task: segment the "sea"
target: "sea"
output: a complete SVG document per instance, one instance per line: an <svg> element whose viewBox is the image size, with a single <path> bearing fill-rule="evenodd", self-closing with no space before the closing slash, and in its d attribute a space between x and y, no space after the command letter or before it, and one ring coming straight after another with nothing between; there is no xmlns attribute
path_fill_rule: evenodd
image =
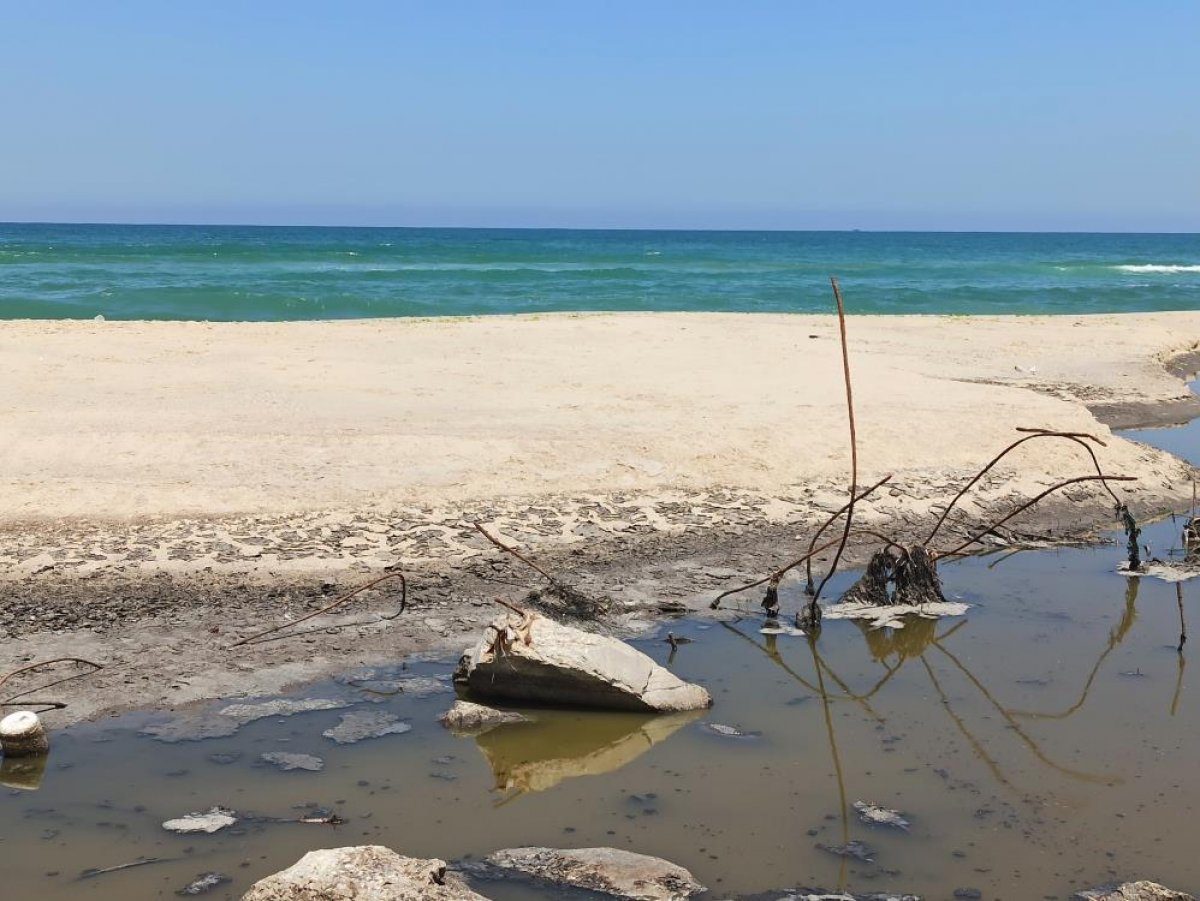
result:
<svg viewBox="0 0 1200 901"><path fill-rule="evenodd" d="M0 224L0 319L82 318L241 321L485 315L561 311L680 311L827 312L833 308L829 277L838 276L850 313L1069 314L1195 309L1200 307L1200 234L1163 234L702 231Z"/></svg>

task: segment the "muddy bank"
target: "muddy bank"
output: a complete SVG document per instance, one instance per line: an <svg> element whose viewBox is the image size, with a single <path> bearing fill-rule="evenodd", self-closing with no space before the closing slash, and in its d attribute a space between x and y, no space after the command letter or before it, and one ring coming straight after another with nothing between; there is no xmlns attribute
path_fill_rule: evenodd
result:
<svg viewBox="0 0 1200 901"><path fill-rule="evenodd" d="M106 669L59 690L70 707L50 714L53 726L136 708L166 709L205 699L269 693L358 666L389 663L416 653L454 659L498 613L493 597L524 601L538 576L481 541L471 552L451 559L423 559L406 565L408 609L398 615L402 591L395 582L386 583L335 613L298 625L292 637L234 648L235 640L310 613L366 579L365 567L289 572L114 567L82 577L67 567L4 580L0 622L4 670L38 659L76 655L104 663ZM666 616L709 614L708 604L719 593L780 566L800 553L825 513L813 506L802 522L772 523L749 516L675 534L633 531L577 543L531 542L539 561L589 595L612 599L611 608L598 624L621 635L639 634ZM1076 501L1063 498L1045 503L1014 521L993 546L1025 536L1035 542L1088 540L1115 523L1099 497L1084 485ZM909 543L925 539L934 517L866 508L862 521ZM991 520L1012 508L1008 500L973 511L944 530L939 541L955 544L977 524ZM726 608L756 610L761 593L755 589L726 602ZM859 539L848 548L849 566L864 563L874 546ZM1156 504L1134 503L1140 516L1163 512L1161 499ZM830 560L828 553L817 558L817 577Z"/></svg>
<svg viewBox="0 0 1200 901"><path fill-rule="evenodd" d="M1182 425L1200 417L1200 396L1192 395L1174 399L1155 401L1126 401L1088 404L1088 408L1099 421L1113 430L1122 430ZM1200 351L1190 351L1170 356L1164 360L1165 369L1170 374L1182 380L1195 379L1200 373Z"/></svg>

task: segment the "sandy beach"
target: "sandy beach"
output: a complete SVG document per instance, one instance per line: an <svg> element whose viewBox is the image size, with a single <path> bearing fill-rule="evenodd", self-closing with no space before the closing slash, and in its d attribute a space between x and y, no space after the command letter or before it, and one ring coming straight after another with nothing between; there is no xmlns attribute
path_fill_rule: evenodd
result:
<svg viewBox="0 0 1200 901"><path fill-rule="evenodd" d="M775 492L786 486L845 482L847 462L841 363L833 317L717 314L597 314L536 317L245 324L76 322L0 323L0 383L4 385L1 505L5 521L68 517L98 519L288 513L335 507L390 509L415 504L456 504L514 495L727 488ZM1041 425L1104 432L1095 419L1123 404L1168 405L1189 397L1186 388L1163 364L1200 344L1200 313L1079 317L851 317L849 329L864 472L971 469L1010 439L1014 425ZM1075 454L1042 448L1019 469L1061 473ZM1117 441L1109 458L1121 469L1136 464L1131 449Z"/></svg>
<svg viewBox="0 0 1200 901"><path fill-rule="evenodd" d="M832 316L646 313L252 324L15 321L0 323L3 444L0 448L0 572L9 598L0 628L19 641L19 657L85 652L177 675L192 666L206 677L137 694L139 702L181 701L245 688L245 659L226 652L227 637L313 606L342 586L397 562L409 570L420 618L361 628L355 641L332 639L301 662L282 644L258 652L254 687L262 690L406 648L455 647L492 612L488 594L519 592L531 583L472 531L472 518L561 565L586 568L580 580L620 592L628 618L646 620L665 599L698 608L714 591L760 573L845 499L849 457L836 318ZM848 322L863 483L893 472L889 485L861 509L863 521L902 535L918 536L958 486L1026 426L1088 432L1107 443L1098 454L1106 472L1139 478L1121 488L1139 513L1154 514L1187 504L1193 472L1177 458L1112 435L1110 427L1182 422L1199 411L1181 376L1197 367L1200 312L1056 317L854 316ZM1093 471L1084 453L1067 441L1035 441L1005 461L962 508L949 533L955 535L1059 480ZM1065 536L1111 521L1111 500L1094 486L1080 485L1019 522L1028 531ZM381 592L367 607L388 608L395 595Z"/></svg>

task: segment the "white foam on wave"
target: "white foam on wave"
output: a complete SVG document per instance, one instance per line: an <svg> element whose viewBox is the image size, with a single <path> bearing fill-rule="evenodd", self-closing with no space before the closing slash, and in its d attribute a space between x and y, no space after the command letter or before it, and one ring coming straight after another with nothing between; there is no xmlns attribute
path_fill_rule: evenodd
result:
<svg viewBox="0 0 1200 901"><path fill-rule="evenodd" d="M1114 268L1123 272L1136 273L1164 273L1168 274L1181 273L1200 273L1200 264L1173 265L1169 264L1128 264L1115 266Z"/></svg>

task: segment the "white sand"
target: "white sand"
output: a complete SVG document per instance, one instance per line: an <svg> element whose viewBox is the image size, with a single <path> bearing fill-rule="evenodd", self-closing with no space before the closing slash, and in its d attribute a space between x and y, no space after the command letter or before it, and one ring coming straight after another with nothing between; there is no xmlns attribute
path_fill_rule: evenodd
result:
<svg viewBox="0 0 1200 901"><path fill-rule="evenodd" d="M833 316L705 314L567 314L529 317L247 324L10 321L0 323L0 517L9 522L43 517L124 518L446 504L500 496L730 487L770 493L781 486L845 481L848 457L840 355ZM863 476L912 471L960 472L980 466L1023 425L1082 430L1110 438L1082 401L1160 401L1187 395L1186 387L1160 365L1166 355L1200 347L1200 312L1066 317L851 317L849 327ZM1101 455L1108 469L1138 475L1167 492L1183 471L1169 458L1117 439ZM1089 471L1077 449L1034 441L1035 451L1013 459L1025 487Z"/></svg>

